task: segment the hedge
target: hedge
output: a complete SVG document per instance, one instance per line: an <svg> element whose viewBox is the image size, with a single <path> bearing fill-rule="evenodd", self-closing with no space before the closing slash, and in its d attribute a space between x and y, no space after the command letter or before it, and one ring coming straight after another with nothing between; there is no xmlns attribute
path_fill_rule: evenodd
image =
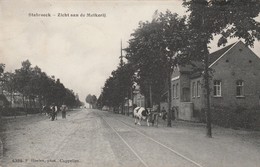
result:
<svg viewBox="0 0 260 167"><path fill-rule="evenodd" d="M40 113L41 110L37 108L36 109L32 108L28 108L27 110L23 108L11 108L7 107L9 108L5 107L7 108L2 108L2 116L17 116L29 114L33 114Z"/></svg>
<svg viewBox="0 0 260 167"><path fill-rule="evenodd" d="M248 109L242 107L238 107L233 109L226 107L212 107L211 109L212 119L212 123L223 127L232 128L236 129L237 128L243 128L256 130L260 130L260 108L256 108ZM202 109L200 115L200 119L202 122L206 122L206 114L205 109Z"/></svg>

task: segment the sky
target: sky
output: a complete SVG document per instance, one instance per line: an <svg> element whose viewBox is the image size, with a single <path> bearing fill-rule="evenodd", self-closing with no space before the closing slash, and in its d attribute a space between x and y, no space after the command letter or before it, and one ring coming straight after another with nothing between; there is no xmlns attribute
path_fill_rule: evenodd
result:
<svg viewBox="0 0 260 167"><path fill-rule="evenodd" d="M122 39L123 48L127 47L127 41L131 38L131 34L137 28L140 21L151 21L154 12L158 9L159 12L164 12L168 9L172 12L174 12L184 16L186 9L182 7L180 0L164 0L158 1L152 0L146 1L142 0L130 1L124 1L120 0L108 1L58 0L54 1L44 0L25 0L22 2L19 0L0 0L0 63L4 63L6 67L5 71L13 71L21 67L21 62L28 59L31 63L33 67L37 65L39 67L50 76L54 75L56 79L59 78L66 88L71 89L78 94L81 101L85 102L85 97L89 94L99 96L106 80L117 67L119 63L120 49L120 42ZM260 55L260 45L258 41L252 50L258 55ZM29 16L30 13L37 14L50 14L51 17L35 17ZM94 14L102 14L104 17L86 17L87 13ZM78 17L60 17L59 13L64 16L67 14L78 14ZM212 51L218 49L215 43L212 47ZM229 43L237 41L232 39Z"/></svg>

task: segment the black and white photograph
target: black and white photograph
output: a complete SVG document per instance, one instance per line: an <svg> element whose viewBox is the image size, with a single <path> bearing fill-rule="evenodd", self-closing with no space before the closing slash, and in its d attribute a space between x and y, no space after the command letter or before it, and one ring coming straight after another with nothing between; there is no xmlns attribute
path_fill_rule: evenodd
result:
<svg viewBox="0 0 260 167"><path fill-rule="evenodd" d="M260 167L260 0L79 0L0 0L0 167Z"/></svg>

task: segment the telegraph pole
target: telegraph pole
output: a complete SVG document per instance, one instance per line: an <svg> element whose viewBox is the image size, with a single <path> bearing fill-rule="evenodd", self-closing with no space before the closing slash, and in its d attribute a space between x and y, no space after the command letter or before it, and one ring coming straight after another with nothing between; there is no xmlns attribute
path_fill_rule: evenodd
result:
<svg viewBox="0 0 260 167"><path fill-rule="evenodd" d="M124 66L123 65L123 55L122 50L123 52L122 45L122 38L121 41L121 47L120 52L121 50L120 59L120 67Z"/></svg>
<svg viewBox="0 0 260 167"><path fill-rule="evenodd" d="M123 67L123 62L124 64L123 59L123 55L122 42L122 38L120 43L121 45L120 50L121 54L120 55L120 65L119 63L120 67ZM125 114L123 113L124 111L124 105L125 101L124 103L125 97L124 100L122 102L121 106L122 114ZM121 85L121 84L120 83L120 85Z"/></svg>

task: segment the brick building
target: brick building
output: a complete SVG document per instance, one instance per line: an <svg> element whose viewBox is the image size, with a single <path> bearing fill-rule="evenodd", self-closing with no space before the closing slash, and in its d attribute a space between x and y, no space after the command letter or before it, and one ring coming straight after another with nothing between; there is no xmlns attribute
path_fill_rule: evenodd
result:
<svg viewBox="0 0 260 167"><path fill-rule="evenodd" d="M235 108L241 106L244 108L260 108L260 58L242 42L239 41L210 54L210 69L212 69L212 78L210 81L211 94L210 99L212 107L219 107L217 106ZM193 67L189 65L182 67L180 66L176 68L172 75L172 105L178 108L178 112L175 113L177 118L185 120L191 120L196 119L197 113L205 107L205 92L202 86L203 80L201 72L195 72Z"/></svg>

